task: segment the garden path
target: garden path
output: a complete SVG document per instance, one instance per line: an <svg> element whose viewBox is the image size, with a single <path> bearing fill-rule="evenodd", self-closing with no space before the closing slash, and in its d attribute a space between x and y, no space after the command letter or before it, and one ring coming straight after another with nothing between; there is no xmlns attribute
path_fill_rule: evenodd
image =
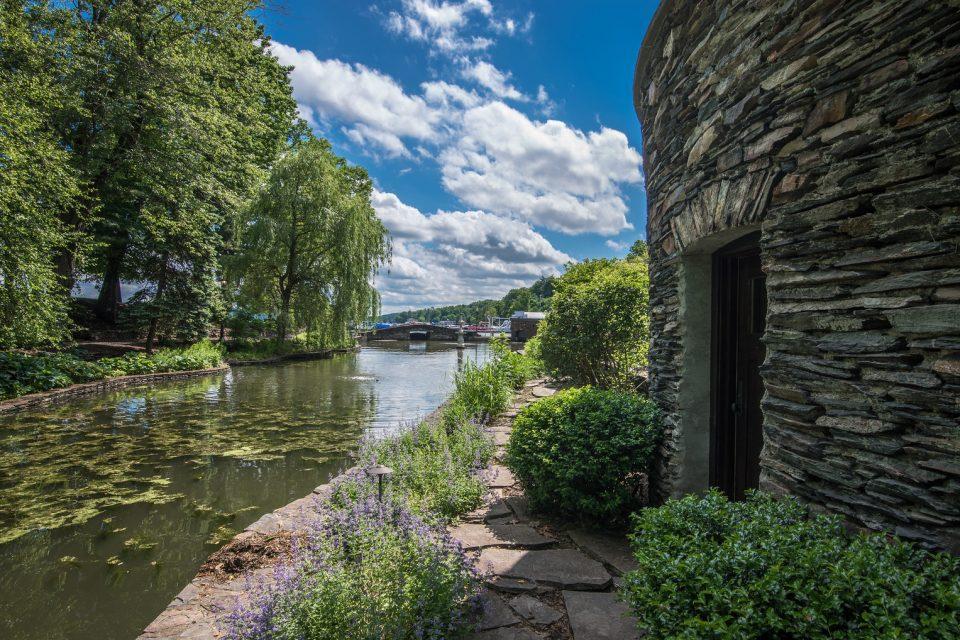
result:
<svg viewBox="0 0 960 640"><path fill-rule="evenodd" d="M510 471L503 465L504 449L518 411L535 400L556 393L544 380L535 380L527 384L510 409L490 423L488 430L498 448L490 471L488 504L468 515L450 531L473 556L477 567L486 577L483 597L484 611L475 640L631 640L639 638L636 622L614 592L623 574L635 566L625 535L579 529L574 524L542 519L530 513L526 497Z"/></svg>

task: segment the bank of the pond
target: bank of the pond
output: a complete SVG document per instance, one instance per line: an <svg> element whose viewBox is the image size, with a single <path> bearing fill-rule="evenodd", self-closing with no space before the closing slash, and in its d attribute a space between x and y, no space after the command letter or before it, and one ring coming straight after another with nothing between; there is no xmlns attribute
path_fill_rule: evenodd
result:
<svg viewBox="0 0 960 640"><path fill-rule="evenodd" d="M0 401L0 414L12 413L51 404L64 402L85 396L132 387L170 381L187 379L223 373L231 368L227 362L216 367L192 370L161 372L119 376L61 387Z"/></svg>
<svg viewBox="0 0 960 640"><path fill-rule="evenodd" d="M380 344L331 358L223 370L215 374L114 389L0 416L0 594L0 636L6 640L129 640L139 634L196 573L207 557L261 516L301 497L354 464L351 457L365 438L382 438L438 407L453 387L454 373L467 363L486 361L486 344L459 350L447 344Z"/></svg>
<svg viewBox="0 0 960 640"><path fill-rule="evenodd" d="M226 362L229 366L233 367L278 364L286 362L306 361L330 358L337 354L347 353L359 351L360 347L356 346L316 351L307 351L297 352L257 359L236 359L227 357Z"/></svg>

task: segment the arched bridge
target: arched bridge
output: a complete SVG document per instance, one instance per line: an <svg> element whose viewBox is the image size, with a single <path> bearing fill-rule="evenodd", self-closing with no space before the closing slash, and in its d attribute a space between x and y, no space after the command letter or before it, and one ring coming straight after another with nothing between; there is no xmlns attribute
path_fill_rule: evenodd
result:
<svg viewBox="0 0 960 640"><path fill-rule="evenodd" d="M460 329L456 327L447 327L424 323L398 324L388 328L370 331L365 334L368 341L381 340L424 340L457 341ZM466 331L462 334L465 340L475 339L477 334L471 331Z"/></svg>

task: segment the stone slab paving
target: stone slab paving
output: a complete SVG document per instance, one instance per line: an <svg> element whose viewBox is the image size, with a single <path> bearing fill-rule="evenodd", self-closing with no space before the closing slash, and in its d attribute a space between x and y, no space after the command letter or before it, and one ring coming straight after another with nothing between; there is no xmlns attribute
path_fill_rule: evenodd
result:
<svg viewBox="0 0 960 640"><path fill-rule="evenodd" d="M497 592L521 621L491 629L486 629L473 636L473 640L529 640L533 638L548 638L552 640L632 640L640 637L636 622L615 592L615 587L622 583L622 574L637 568L626 537L622 534L571 527L567 522L541 521L532 513L522 487L499 461L491 467L489 489L496 498L498 514L506 510L510 515L501 516L496 522L511 522L523 532L535 531L552 542L548 548L536 548L532 545L499 543L492 526L469 529L460 528L462 538L474 538L468 546L476 555L476 566L486 575L485 584L490 592ZM514 408L502 417L513 418L516 412L537 399L553 395L556 391L539 380L527 384ZM506 442L512 430L512 420L498 420L487 430L496 443Z"/></svg>
<svg viewBox="0 0 960 640"><path fill-rule="evenodd" d="M471 550L497 546L508 547L540 548L549 546L557 540L543 535L530 526L521 524L475 524L467 523L450 528L451 535L461 542L465 550Z"/></svg>
<svg viewBox="0 0 960 640"><path fill-rule="evenodd" d="M563 591L563 597L573 634L574 640L638 640L640 636L635 619L631 617L627 606L620 601L616 593L568 591Z"/></svg>
<svg viewBox="0 0 960 640"><path fill-rule="evenodd" d="M578 590L602 590L611 584L612 577L600 563L589 558L577 549L553 549L532 551L494 548L485 550L481 553L478 563L481 570L488 570L497 575L534 581L547 586Z"/></svg>
<svg viewBox="0 0 960 640"><path fill-rule="evenodd" d="M492 476L488 486L491 488L505 488L514 486L516 484L516 480L510 470L504 466L500 465L494 465L492 468Z"/></svg>
<svg viewBox="0 0 960 640"><path fill-rule="evenodd" d="M485 590L481 595L481 601L483 610L482 615L477 627L478 631L483 631L516 624L520 622L520 618L515 614L511 607L507 605L499 595L488 590Z"/></svg>
<svg viewBox="0 0 960 640"><path fill-rule="evenodd" d="M470 640L543 640L545 636L522 627L502 627L493 630L481 632L470 636Z"/></svg>
<svg viewBox="0 0 960 640"><path fill-rule="evenodd" d="M550 625L562 618L562 614L554 608L538 599L528 595L520 595L513 598L509 601L509 606L519 615L530 622L536 625Z"/></svg>
<svg viewBox="0 0 960 640"><path fill-rule="evenodd" d="M614 569L616 575L622 575L637 568L637 563L631 552L629 543L625 535L612 535L579 529L575 529L568 532L574 543L591 556Z"/></svg>

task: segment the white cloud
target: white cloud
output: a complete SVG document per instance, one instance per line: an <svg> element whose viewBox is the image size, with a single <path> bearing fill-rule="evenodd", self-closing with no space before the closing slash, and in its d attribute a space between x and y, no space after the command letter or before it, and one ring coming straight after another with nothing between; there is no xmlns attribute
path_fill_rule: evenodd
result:
<svg viewBox="0 0 960 640"><path fill-rule="evenodd" d="M537 104L540 105L540 111L546 116L552 116L556 110L556 104L550 97L545 87L541 83L538 87L536 99Z"/></svg>
<svg viewBox="0 0 960 640"><path fill-rule="evenodd" d="M351 64L336 59L320 60L310 51L298 49L276 42L271 45L271 50L283 65L293 65L291 76L295 96L301 111L314 123L335 120L346 123L345 130L350 139L359 144L373 144L393 156L408 155L403 138L409 138L421 141L434 141L438 139L445 114L444 110L430 104L423 96L408 95L392 77L360 64Z"/></svg>
<svg viewBox="0 0 960 640"><path fill-rule="evenodd" d="M395 194L375 190L372 200L374 208L394 237L394 257L390 268L378 275L377 282L386 310L404 309L413 306L462 303L489 297L500 297L512 288L528 284L542 275L557 273L561 266L572 260L569 255L554 248L550 242L526 223L481 211L439 211L428 216L401 201Z"/></svg>
<svg viewBox="0 0 960 640"><path fill-rule="evenodd" d="M432 52L448 55L461 55L465 53L484 51L496 43L491 36L499 34L513 36L529 32L535 15L529 12L522 22L512 17L495 16L491 0L401 0L399 10L389 11L384 24L389 32L429 45Z"/></svg>
<svg viewBox="0 0 960 640"><path fill-rule="evenodd" d="M476 82L498 97L515 100L526 101L527 97L509 83L512 74L500 70L492 64L486 61L480 60L473 62L463 59L461 73L462 77Z"/></svg>
<svg viewBox="0 0 960 640"><path fill-rule="evenodd" d="M620 242L610 239L605 242L605 244L608 248L616 252L620 252L625 250L631 246L631 243L627 242Z"/></svg>
<svg viewBox="0 0 960 640"><path fill-rule="evenodd" d="M464 0L460 2L425 0L402 0L401 11L392 11L387 15L386 28L396 34L405 36L417 41L428 42L436 49L445 53L482 50L494 44L492 39L478 35L466 36L461 33L467 26L472 14L477 14L489 18L492 14L492 6L489 0Z"/></svg>
<svg viewBox="0 0 960 640"><path fill-rule="evenodd" d="M610 235L632 227L626 220L627 207L619 185L641 183L641 157L622 132L607 128L585 133L557 120L535 121L501 102L493 102L467 110L455 144L444 149L440 156L444 186L468 205L496 213L517 215L533 224L569 233L593 232Z"/></svg>

